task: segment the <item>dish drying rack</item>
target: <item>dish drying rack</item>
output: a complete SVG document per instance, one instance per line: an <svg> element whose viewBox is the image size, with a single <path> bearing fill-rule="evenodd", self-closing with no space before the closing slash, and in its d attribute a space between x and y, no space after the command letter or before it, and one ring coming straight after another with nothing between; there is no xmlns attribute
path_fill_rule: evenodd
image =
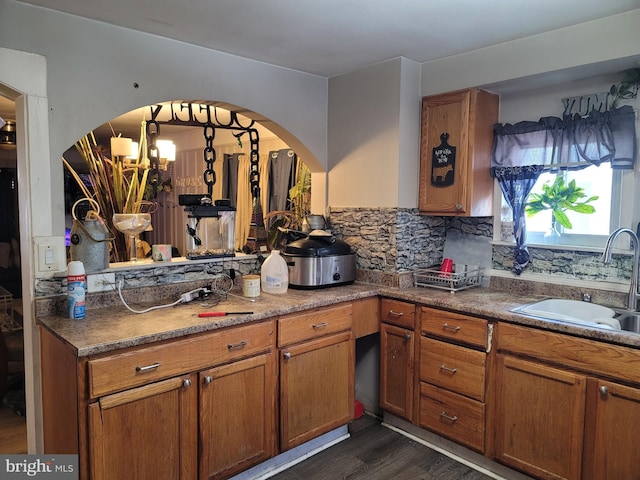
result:
<svg viewBox="0 0 640 480"><path fill-rule="evenodd" d="M424 269L417 270L413 273L415 286L434 288L446 290L453 292L475 287L480 286L483 278L484 268L473 265L456 265L457 272L441 272L439 266L431 267Z"/></svg>

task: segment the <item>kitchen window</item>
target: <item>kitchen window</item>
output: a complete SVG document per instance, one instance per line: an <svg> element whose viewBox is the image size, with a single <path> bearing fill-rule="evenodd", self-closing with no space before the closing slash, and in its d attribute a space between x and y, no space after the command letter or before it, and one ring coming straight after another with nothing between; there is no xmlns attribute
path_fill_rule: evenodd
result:
<svg viewBox="0 0 640 480"><path fill-rule="evenodd" d="M530 257L527 247L531 243L570 246L604 246L604 240L611 229L620 225L631 226L632 218L627 211L634 203L635 191L624 184L622 171L628 171L633 178L635 159L637 154L635 114L630 105L601 112L593 109L587 116L543 117L537 122L525 121L514 124L494 124L494 141L491 164L491 174L501 189L507 208L500 211L512 213L513 224L511 230L515 239L513 273L520 275L528 265ZM585 189L585 200L595 195L599 196L596 217L589 218L596 213L572 215L576 227L559 232L552 228L550 213L539 212L529 219L526 214L528 200L532 193L557 176L562 176L567 183L575 180L576 185ZM503 229L501 225L497 230L501 238L508 239L509 227Z"/></svg>
<svg viewBox="0 0 640 480"><path fill-rule="evenodd" d="M572 229L567 229L556 223L556 229L560 235L556 238L550 236L550 227L552 223L552 213L548 210L526 217L527 237L527 245L581 247L603 247L610 232L622 225L632 225L631 209L621 205L621 198L629 198L634 194L632 189L627 196L623 194L623 171L612 169L610 163L604 163L599 166L591 165L581 170L553 172L548 171L541 174L530 193L541 193L543 183L552 184L557 176L562 176L566 184L575 179L576 185L583 188L587 198L598 195L598 199L590 203L596 210L591 214L583 214L570 211L565 212L571 221ZM514 242L512 231L512 212L497 186L501 201L500 218L496 217L495 240L510 243Z"/></svg>

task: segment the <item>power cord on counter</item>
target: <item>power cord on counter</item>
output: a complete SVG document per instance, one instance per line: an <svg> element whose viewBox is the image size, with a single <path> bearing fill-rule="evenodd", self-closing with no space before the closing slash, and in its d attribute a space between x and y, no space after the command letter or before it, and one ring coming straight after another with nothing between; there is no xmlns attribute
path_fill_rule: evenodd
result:
<svg viewBox="0 0 640 480"><path fill-rule="evenodd" d="M230 293L230 291L233 287L234 283L230 276L226 273L214 278L212 284L209 288L205 287L201 287L182 294L179 299L172 303L150 307L143 310L136 310L130 307L125 300L122 294L122 279L117 283L117 287L119 297L124 306L130 311L137 314L147 313L154 310L172 307L184 303L188 303L194 300L202 298L209 295L214 295L219 299L229 295L247 300L252 302L256 299L251 299Z"/></svg>

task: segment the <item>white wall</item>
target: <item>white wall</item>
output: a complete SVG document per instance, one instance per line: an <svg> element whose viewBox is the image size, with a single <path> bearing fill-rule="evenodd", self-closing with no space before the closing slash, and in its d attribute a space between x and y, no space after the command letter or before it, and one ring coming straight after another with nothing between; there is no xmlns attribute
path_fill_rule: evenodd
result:
<svg viewBox="0 0 640 480"><path fill-rule="evenodd" d="M417 175L419 140L419 95L417 90L419 75L418 65L400 57L378 63L350 73L330 78L329 115L328 204L332 206L351 207L395 207L401 204L417 205ZM405 160L409 166L405 168Z"/></svg>
<svg viewBox="0 0 640 480"><path fill-rule="evenodd" d="M135 108L158 102L177 99L194 99L219 101L240 107L247 116L269 119L267 127L303 156L312 170L326 170L328 84L325 78L270 65L174 41L7 0L0 0L0 47L40 54L46 57L52 175L55 203L53 211L44 213L54 218L54 225L63 225L62 188L62 164L59 160L63 152L79 138L96 127ZM0 65L0 71L10 69L12 65Z"/></svg>
<svg viewBox="0 0 640 480"><path fill-rule="evenodd" d="M640 55L640 9L633 11L530 37L422 64L421 92L423 96L470 87L488 85L493 83L524 79L544 73L557 72L556 81L563 82L563 73L577 68L583 75L589 70L584 66L592 66L596 68L597 64Z"/></svg>

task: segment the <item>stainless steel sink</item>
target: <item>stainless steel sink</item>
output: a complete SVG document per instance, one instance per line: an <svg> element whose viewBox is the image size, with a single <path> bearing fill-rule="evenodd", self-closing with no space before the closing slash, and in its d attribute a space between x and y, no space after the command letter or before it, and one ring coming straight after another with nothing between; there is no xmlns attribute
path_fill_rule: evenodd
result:
<svg viewBox="0 0 640 480"><path fill-rule="evenodd" d="M634 333L640 333L640 312L633 312L626 310L620 310L615 318L620 322L621 330Z"/></svg>

